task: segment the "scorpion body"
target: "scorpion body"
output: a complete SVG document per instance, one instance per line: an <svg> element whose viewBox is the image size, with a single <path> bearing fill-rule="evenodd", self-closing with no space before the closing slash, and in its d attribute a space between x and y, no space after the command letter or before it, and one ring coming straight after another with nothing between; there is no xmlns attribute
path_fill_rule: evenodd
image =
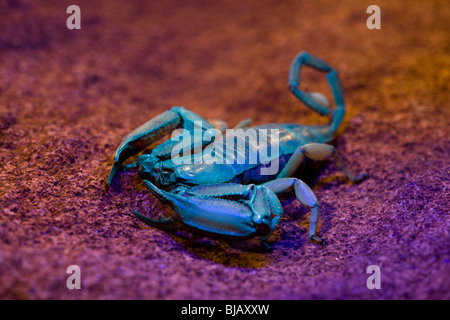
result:
<svg viewBox="0 0 450 320"><path fill-rule="evenodd" d="M358 183L367 177L363 174L356 176L346 167L342 158L333 146L326 144L334 139L334 134L342 121L345 111L345 107L342 90L336 71L323 61L305 52L301 52L294 60L291 67L289 81L289 88L298 99L314 110L323 115L330 114L329 103L321 93L306 93L299 90L300 70L303 64L327 73L327 77L336 105L327 125L304 126L297 124L268 124L249 128L250 121L246 120L237 125L234 129L253 129L257 132L275 130L279 133L276 146L279 151L277 156L269 161L250 161L250 150L257 150L262 147L255 141L249 141L245 148L245 154L237 149L233 150L231 159L227 159L227 163L203 162L198 163L194 159L198 152L198 142L203 148L212 148L216 151L226 149L215 134L213 141L192 141L189 146L193 153L174 159L172 151L180 139L170 139L154 148L150 154L141 154L134 163L125 166L126 170L136 168L150 190L161 200L170 204L175 210L175 214L168 218L162 216L154 219L135 212L138 218L149 225L164 229L177 229L185 227L215 235L246 238L261 235L263 247L270 248L267 240L281 219L282 208L277 195L294 189L296 197L301 204L311 209L309 235L310 240L323 245L324 241L316 232L319 213L319 202L310 187L293 175L307 158L318 161L334 159L336 164L352 182ZM107 183L109 187L118 169L125 160L143 150L166 135L181 128L191 135L198 129L203 133L223 132L227 126L221 121L217 126L183 107L173 107L172 109L150 120L123 138L122 142L116 152L115 161ZM264 175L275 160L277 164L276 170ZM269 139L268 146L271 150L276 147L273 140ZM238 163L239 152L244 161Z"/></svg>

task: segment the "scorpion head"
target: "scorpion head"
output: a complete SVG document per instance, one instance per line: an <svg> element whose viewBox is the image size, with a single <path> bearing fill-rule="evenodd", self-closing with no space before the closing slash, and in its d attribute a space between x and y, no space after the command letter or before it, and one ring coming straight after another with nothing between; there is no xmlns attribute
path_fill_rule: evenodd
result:
<svg viewBox="0 0 450 320"><path fill-rule="evenodd" d="M138 168L138 172L142 179L150 181L158 186L162 187L166 187L174 185L176 181L173 168L169 165L164 165L166 162L150 154L144 154L139 156L133 166Z"/></svg>
<svg viewBox="0 0 450 320"><path fill-rule="evenodd" d="M136 165L138 169L139 174L143 179L152 181L154 184L157 180L158 176L160 172L161 160L156 157L149 154L141 154L136 160Z"/></svg>

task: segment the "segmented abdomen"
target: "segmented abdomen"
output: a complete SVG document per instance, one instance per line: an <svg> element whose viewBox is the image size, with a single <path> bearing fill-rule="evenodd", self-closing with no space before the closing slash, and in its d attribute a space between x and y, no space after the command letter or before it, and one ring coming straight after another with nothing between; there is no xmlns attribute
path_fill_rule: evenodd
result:
<svg viewBox="0 0 450 320"><path fill-rule="evenodd" d="M252 141L249 141L249 145L246 149L246 160L244 164L233 163L236 175L232 182L244 184L248 184L252 183L259 184L275 179L285 166L296 149L300 146L305 144L314 142L321 143L330 141L332 137L328 126L303 126L296 124L286 124L282 125L274 124L268 124L268 125L253 127L258 133L260 129L265 129L270 140L274 140L276 131L276 139L278 142L278 157L271 162L267 163L261 163L261 158L258 156L258 163L252 164L249 158L249 149L254 150L259 146L251 145ZM262 169L265 168L265 172L269 167L277 168L277 171L271 170L270 174L263 173ZM268 156L272 155L274 144L269 149ZM278 161L278 163L273 163L273 161Z"/></svg>

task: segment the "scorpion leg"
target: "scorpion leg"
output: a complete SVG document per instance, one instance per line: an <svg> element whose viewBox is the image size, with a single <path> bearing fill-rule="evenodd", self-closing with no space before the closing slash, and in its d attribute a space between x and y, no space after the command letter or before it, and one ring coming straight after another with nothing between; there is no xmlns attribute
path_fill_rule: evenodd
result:
<svg viewBox="0 0 450 320"><path fill-rule="evenodd" d="M208 122L216 129L222 133L224 133L228 127L227 121L226 123L225 121L218 119L208 119Z"/></svg>
<svg viewBox="0 0 450 320"><path fill-rule="evenodd" d="M209 123L216 129L220 131L222 134L225 133L228 128L228 126L226 122L222 120L216 119L208 119ZM251 125L252 121L250 118L246 118L241 121L235 126L234 125L233 129L239 129L248 127Z"/></svg>
<svg viewBox="0 0 450 320"><path fill-rule="evenodd" d="M325 242L322 238L318 236L316 231L319 214L319 203L314 193L309 186L299 179L295 178L284 178L282 179L278 179L267 182L261 185L273 191L276 194L281 194L290 190L293 188L295 192L296 197L302 205L307 207L311 209L311 213L309 221L309 240L324 246Z"/></svg>
<svg viewBox="0 0 450 320"><path fill-rule="evenodd" d="M252 122L252 119L248 118L247 118L243 120L238 123L233 129L238 129L245 128L250 126Z"/></svg>
<svg viewBox="0 0 450 320"><path fill-rule="evenodd" d="M173 107L172 109L165 112L150 120L143 124L133 131L122 138L122 141L115 153L114 163L107 182L107 186L109 186L118 169L123 162L130 157L137 154L152 144L176 129L183 128L191 132L195 129L199 129L205 131L213 128L211 124L196 114L182 107ZM160 145L153 150L152 155L163 158L170 155L174 143L179 143L170 140Z"/></svg>
<svg viewBox="0 0 450 320"><path fill-rule="evenodd" d="M292 176L295 172L298 167L304 160L305 156L313 160L318 161L324 161L333 158L337 167L342 170L349 180L354 183L359 183L367 178L367 174L363 173L357 176L354 175L351 171L345 164L344 160L334 147L330 145L322 143L310 143L305 145L298 147L282 171L278 176L277 179L288 177Z"/></svg>

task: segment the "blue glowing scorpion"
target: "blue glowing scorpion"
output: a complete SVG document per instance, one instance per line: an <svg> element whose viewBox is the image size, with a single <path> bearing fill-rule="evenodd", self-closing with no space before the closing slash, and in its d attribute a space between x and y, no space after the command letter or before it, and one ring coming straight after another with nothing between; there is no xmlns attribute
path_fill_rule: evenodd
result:
<svg viewBox="0 0 450 320"><path fill-rule="evenodd" d="M260 148L257 139L250 140L245 144L244 154L228 144L224 147L218 133L225 132L227 125L222 121L207 121L198 115L182 107L174 107L145 123L124 137L116 152L113 166L106 185L111 186L112 180L124 161L139 153L167 135L181 130L195 137L198 131L204 134L209 133L210 139L189 139L187 145L192 152L175 158L173 150L180 142L179 135L160 144L149 153L141 154L134 163L124 166L125 170L135 168L153 194L160 200L169 204L176 212L170 217L161 216L154 219L135 212L136 216L142 221L151 226L168 230L191 229L211 235L245 238L260 236L264 247L269 249L268 239L281 219L283 211L277 195L293 190L299 202L311 210L309 222L309 240L322 245L326 242L318 235L316 229L319 216L319 203L314 193L306 183L292 176L305 163L305 157L317 161L333 159L338 167L352 183L359 183L368 176L364 173L356 176L346 166L342 158L333 146L326 144L334 139L334 135L342 121L345 113L344 97L337 71L320 59L306 52L300 52L292 62L289 77L289 88L298 99L309 107L322 115L330 114L330 104L322 93L310 93L299 90L300 71L303 64L325 73L336 105L331 114L329 124L323 125L306 126L295 124L269 124L250 128L250 120L244 120L236 126L235 130L252 129L256 132L267 130L277 130L277 139L268 139L269 148L276 157L268 160L258 156L256 161L249 161L251 151ZM214 151L223 150L228 145L227 162L196 161L196 155L208 148L215 147ZM239 156L245 161L235 161ZM269 168L277 169L270 172Z"/></svg>

